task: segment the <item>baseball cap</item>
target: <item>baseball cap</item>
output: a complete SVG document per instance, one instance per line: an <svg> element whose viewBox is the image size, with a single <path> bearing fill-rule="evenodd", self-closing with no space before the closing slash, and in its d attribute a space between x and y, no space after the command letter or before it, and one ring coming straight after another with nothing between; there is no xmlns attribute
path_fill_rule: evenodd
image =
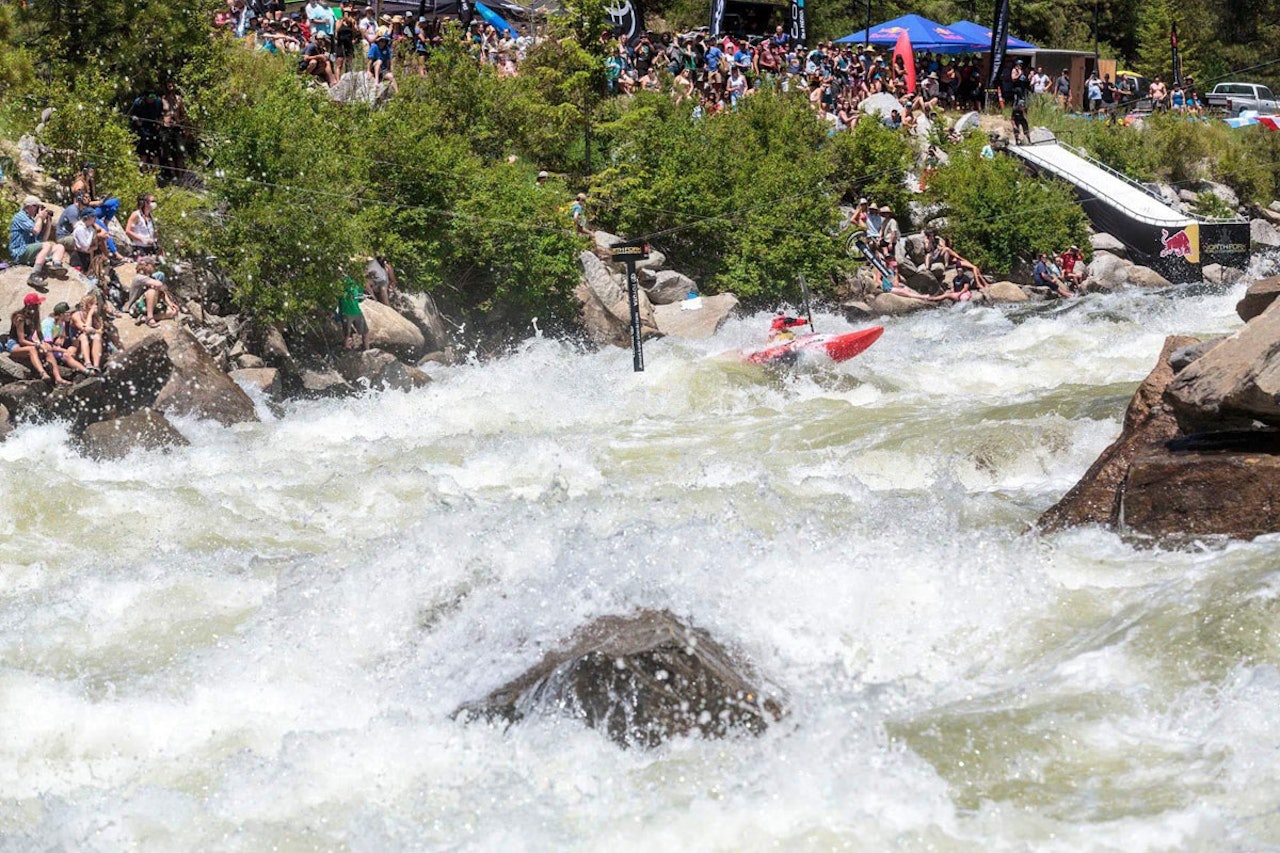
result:
<svg viewBox="0 0 1280 853"><path fill-rule="evenodd" d="M543 170L538 172L537 177L539 179L546 179L550 176L547 171Z"/></svg>
<svg viewBox="0 0 1280 853"><path fill-rule="evenodd" d="M55 315L70 312L70 305L64 301L54 305L52 313Z"/></svg>
<svg viewBox="0 0 1280 853"><path fill-rule="evenodd" d="M29 293L24 296L23 304L26 306L39 305L45 301L45 297L35 293Z"/></svg>

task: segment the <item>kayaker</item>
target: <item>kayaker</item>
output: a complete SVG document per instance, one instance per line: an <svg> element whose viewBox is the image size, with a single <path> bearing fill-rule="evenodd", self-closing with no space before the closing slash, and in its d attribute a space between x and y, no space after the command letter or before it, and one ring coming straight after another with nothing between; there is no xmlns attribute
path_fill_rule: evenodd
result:
<svg viewBox="0 0 1280 853"><path fill-rule="evenodd" d="M794 328L807 325L808 319L792 317L782 311L778 311L771 323L768 339L768 343L784 343L795 339Z"/></svg>

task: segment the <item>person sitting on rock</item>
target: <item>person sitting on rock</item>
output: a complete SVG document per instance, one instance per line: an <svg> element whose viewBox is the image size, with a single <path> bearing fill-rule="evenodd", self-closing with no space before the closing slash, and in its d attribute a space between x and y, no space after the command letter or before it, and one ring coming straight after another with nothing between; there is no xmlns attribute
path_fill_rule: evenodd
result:
<svg viewBox="0 0 1280 853"><path fill-rule="evenodd" d="M1072 290L1078 292L1085 277L1085 266L1083 262L1083 256L1078 246L1073 245L1060 256L1059 262L1064 280Z"/></svg>
<svg viewBox="0 0 1280 853"><path fill-rule="evenodd" d="M49 273L63 277L67 276L64 265L66 250L54 240L55 230L53 215L35 196L27 196L11 221L9 246L11 258L16 265L32 265L33 271L26 282L33 288L42 291L47 289L44 275L47 267Z"/></svg>
<svg viewBox="0 0 1280 853"><path fill-rule="evenodd" d="M69 322L70 329L74 332L79 348L80 360L92 371L100 371L102 365L104 329L96 295L91 293L82 298L70 315Z"/></svg>
<svg viewBox="0 0 1280 853"><path fill-rule="evenodd" d="M6 352L16 361L25 360L43 381L49 381L51 372L56 385L71 384L63 379L51 350L41 339L40 305L45 297L35 293L28 293L24 298L23 307L12 314L10 320L10 329L4 344ZM47 362L49 371L44 368Z"/></svg>
<svg viewBox="0 0 1280 853"><path fill-rule="evenodd" d="M41 325L41 337L44 344L49 347L57 364L64 365L80 373L90 373L85 365L76 357L78 346L74 338L69 334L68 323L71 311L69 304L65 302L59 302L54 307L51 316L45 318Z"/></svg>
<svg viewBox="0 0 1280 853"><path fill-rule="evenodd" d="M918 292L901 281L897 260L891 258L886 261L886 266L891 275L887 276L877 268L881 292L906 298L929 302L935 301L933 297Z"/></svg>
<svg viewBox="0 0 1280 853"><path fill-rule="evenodd" d="M179 314L178 301L168 288L161 273L156 272L156 264L153 258L145 258L137 263L137 271L126 300L126 305L131 315L136 316L138 325L144 322L150 327L157 327L159 320L176 318Z"/></svg>
<svg viewBox="0 0 1280 853"><path fill-rule="evenodd" d="M1060 268L1049 260L1047 253L1040 252L1033 270L1033 281L1036 286L1048 288L1051 298L1055 297L1066 299L1074 295L1063 280Z"/></svg>
<svg viewBox="0 0 1280 853"><path fill-rule="evenodd" d="M926 244L928 252L926 258L927 266L931 268L936 264L940 264L944 267L952 267L965 270L973 285L980 291L984 291L991 285L978 267L955 251L944 236L935 234L932 246L928 241L928 235L926 235Z"/></svg>
<svg viewBox="0 0 1280 853"><path fill-rule="evenodd" d="M778 311L772 320L767 340L771 344L785 343L795 339L794 329L808 324L808 320L804 318L798 318L787 315L784 311Z"/></svg>
<svg viewBox="0 0 1280 853"><path fill-rule="evenodd" d="M74 228L72 236L74 249L71 256L71 264L93 280L99 278L107 256L106 237L100 233L95 224L96 214L91 208L84 208L81 212L79 221Z"/></svg>
<svg viewBox="0 0 1280 853"><path fill-rule="evenodd" d="M953 265L954 275L951 288L933 297L933 301L948 301L963 302L972 300L972 291L976 284L973 273L968 269L957 262Z"/></svg>

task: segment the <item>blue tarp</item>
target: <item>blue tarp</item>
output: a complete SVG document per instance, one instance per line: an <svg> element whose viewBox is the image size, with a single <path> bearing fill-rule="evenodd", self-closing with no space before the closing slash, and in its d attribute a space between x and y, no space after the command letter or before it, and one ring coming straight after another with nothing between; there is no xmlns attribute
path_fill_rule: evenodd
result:
<svg viewBox="0 0 1280 853"><path fill-rule="evenodd" d="M948 25L948 29L962 35L971 41L985 42L985 47L982 52L989 52L993 35L992 30L971 21L961 20ZM1007 48L1011 50L1038 50L1037 46L1010 36L1007 39Z"/></svg>
<svg viewBox="0 0 1280 853"><path fill-rule="evenodd" d="M487 23L492 25L497 31L500 36L504 30L510 30L513 36L517 34L517 29L499 15L493 11L483 3L478 1L474 4L476 13Z"/></svg>
<svg viewBox="0 0 1280 853"><path fill-rule="evenodd" d="M989 49L990 37L985 44L970 39L938 23L914 14L909 14L872 27L868 39L866 30L856 32L836 40L840 43L868 43L880 45L892 45L896 43L901 33L907 32L914 50L945 54L974 53Z"/></svg>

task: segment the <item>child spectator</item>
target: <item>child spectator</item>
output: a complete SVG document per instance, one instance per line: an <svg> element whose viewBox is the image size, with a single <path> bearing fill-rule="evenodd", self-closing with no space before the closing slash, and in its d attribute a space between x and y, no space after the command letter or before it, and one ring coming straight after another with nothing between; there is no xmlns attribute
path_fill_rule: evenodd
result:
<svg viewBox="0 0 1280 853"><path fill-rule="evenodd" d="M69 334L68 322L71 311L67 302L59 302L54 306L52 315L44 319L41 325L41 335L43 342L51 351L55 362L65 365L80 373L89 373L87 367L76 358L77 345L74 336Z"/></svg>

